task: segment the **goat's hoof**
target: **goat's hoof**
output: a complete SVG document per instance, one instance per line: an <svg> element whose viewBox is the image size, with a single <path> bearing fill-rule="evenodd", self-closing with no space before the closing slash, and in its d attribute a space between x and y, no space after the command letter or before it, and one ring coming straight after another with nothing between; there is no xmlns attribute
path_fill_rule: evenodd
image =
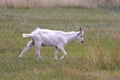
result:
<svg viewBox="0 0 120 80"><path fill-rule="evenodd" d="M59 58L62 59L64 59L64 57Z"/></svg>
<svg viewBox="0 0 120 80"><path fill-rule="evenodd" d="M45 60L42 58L37 59L40 61L41 61Z"/></svg>
<svg viewBox="0 0 120 80"><path fill-rule="evenodd" d="M64 55L59 59L64 59L66 55Z"/></svg>
<svg viewBox="0 0 120 80"><path fill-rule="evenodd" d="M57 60L57 58L54 59Z"/></svg>
<svg viewBox="0 0 120 80"><path fill-rule="evenodd" d="M23 58L18 56L18 59L22 59Z"/></svg>

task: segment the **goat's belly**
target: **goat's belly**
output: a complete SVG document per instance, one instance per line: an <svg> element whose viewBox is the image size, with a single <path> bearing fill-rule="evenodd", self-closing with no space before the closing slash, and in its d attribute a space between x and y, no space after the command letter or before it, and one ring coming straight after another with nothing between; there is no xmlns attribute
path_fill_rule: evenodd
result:
<svg viewBox="0 0 120 80"><path fill-rule="evenodd" d="M46 47L47 46L56 46L58 44L54 43L51 43L45 42L41 44L43 45L42 46Z"/></svg>

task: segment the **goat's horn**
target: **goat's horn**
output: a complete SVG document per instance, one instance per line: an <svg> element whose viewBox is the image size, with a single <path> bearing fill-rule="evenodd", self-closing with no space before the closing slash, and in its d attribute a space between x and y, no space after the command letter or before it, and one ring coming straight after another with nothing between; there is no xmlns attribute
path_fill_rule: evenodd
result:
<svg viewBox="0 0 120 80"><path fill-rule="evenodd" d="M80 26L79 30L82 31L82 28Z"/></svg>

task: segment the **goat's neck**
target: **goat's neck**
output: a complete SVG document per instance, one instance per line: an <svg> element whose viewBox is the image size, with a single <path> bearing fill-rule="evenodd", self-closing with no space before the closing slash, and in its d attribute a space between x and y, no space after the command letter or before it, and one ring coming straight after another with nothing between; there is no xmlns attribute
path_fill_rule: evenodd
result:
<svg viewBox="0 0 120 80"><path fill-rule="evenodd" d="M79 32L68 32L66 35L67 42L69 42L77 38L77 36Z"/></svg>

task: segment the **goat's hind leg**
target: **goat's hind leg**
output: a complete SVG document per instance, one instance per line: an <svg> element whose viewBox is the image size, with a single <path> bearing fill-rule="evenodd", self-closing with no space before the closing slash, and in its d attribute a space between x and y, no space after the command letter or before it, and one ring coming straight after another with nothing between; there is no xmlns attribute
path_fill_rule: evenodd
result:
<svg viewBox="0 0 120 80"><path fill-rule="evenodd" d="M25 48L23 50L18 57L21 58L22 58L25 53L31 48L34 43L32 39L27 43L27 44Z"/></svg>

